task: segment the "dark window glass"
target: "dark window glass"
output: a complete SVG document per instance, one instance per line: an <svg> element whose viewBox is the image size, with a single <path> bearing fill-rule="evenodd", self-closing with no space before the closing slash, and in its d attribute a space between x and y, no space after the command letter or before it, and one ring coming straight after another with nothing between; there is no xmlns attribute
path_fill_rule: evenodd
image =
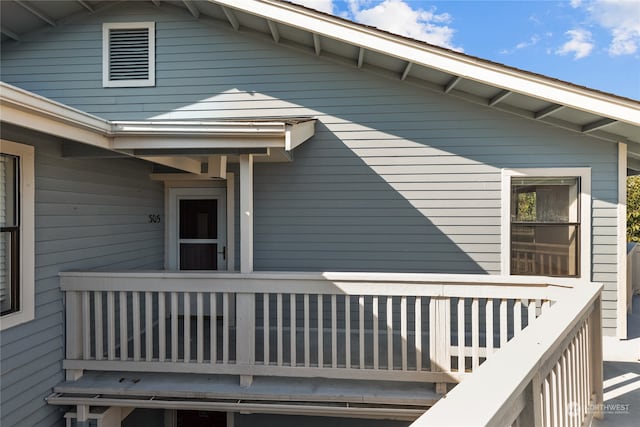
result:
<svg viewBox="0 0 640 427"><path fill-rule="evenodd" d="M19 310L19 219L19 194L18 190L19 174L19 161L18 157L2 154L0 158L0 310L3 315Z"/></svg>
<svg viewBox="0 0 640 427"><path fill-rule="evenodd" d="M180 270L217 270L217 244L181 243L180 246Z"/></svg>
<svg viewBox="0 0 640 427"><path fill-rule="evenodd" d="M180 200L180 239L217 239L217 200L213 199L203 200L186 200Z"/></svg>

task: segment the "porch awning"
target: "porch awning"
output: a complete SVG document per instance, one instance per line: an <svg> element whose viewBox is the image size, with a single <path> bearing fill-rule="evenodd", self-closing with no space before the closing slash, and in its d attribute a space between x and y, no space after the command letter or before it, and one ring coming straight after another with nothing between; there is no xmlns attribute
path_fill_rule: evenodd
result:
<svg viewBox="0 0 640 427"><path fill-rule="evenodd" d="M111 157L115 155L141 158L155 163L197 175L213 176L226 166L227 157L248 154L256 155L258 161L290 161L292 150L313 136L315 132L315 119L311 117L258 117L211 121L112 121L103 119L16 87L0 82L0 101L2 105L2 124L33 130L62 138L69 142L63 148L64 155L70 157Z"/></svg>

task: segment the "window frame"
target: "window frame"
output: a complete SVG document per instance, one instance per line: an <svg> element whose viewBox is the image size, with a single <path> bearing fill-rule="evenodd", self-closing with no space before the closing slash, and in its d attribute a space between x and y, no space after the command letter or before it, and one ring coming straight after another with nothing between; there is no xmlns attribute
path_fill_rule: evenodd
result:
<svg viewBox="0 0 640 427"><path fill-rule="evenodd" d="M35 230L35 216L34 212L35 202L34 147L1 139L0 144L0 152L6 154L18 157L18 178L19 182L18 207L18 222L19 226L18 235L19 246L18 253L19 306L17 310L0 316L0 330L4 330L17 325L33 320L35 316L35 280L34 276L35 262L34 236Z"/></svg>
<svg viewBox="0 0 640 427"><path fill-rule="evenodd" d="M591 215L592 211L591 196L591 168L585 167L572 167L570 168L534 168L512 169L502 169L501 180L501 274L510 277L524 277L521 275L511 274L511 182L513 177L524 178L578 178L580 183L578 196L579 214L578 218L580 231L579 240L580 247L578 252L579 262L579 274L575 276L560 276L564 280L591 281Z"/></svg>
<svg viewBox="0 0 640 427"><path fill-rule="evenodd" d="M103 56L102 72L103 78L103 87L151 87L155 86L155 22L122 22L120 23L103 23L103 46L102 50ZM111 29L147 29L149 36L149 51L148 55L149 67L149 77L146 79L116 80L111 80L109 70L110 50L109 48L110 34Z"/></svg>

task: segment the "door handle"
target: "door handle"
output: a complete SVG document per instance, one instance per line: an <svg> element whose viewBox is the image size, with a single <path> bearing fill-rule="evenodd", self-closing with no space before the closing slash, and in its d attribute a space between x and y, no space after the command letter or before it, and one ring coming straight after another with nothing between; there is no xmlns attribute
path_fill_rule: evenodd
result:
<svg viewBox="0 0 640 427"><path fill-rule="evenodd" d="M223 246L223 260L227 261L227 247L225 246Z"/></svg>

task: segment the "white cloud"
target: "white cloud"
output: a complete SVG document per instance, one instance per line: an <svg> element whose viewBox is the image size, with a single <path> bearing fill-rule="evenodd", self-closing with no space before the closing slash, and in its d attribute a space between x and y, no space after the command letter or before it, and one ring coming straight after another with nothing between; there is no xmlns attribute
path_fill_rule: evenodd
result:
<svg viewBox="0 0 640 427"><path fill-rule="evenodd" d="M455 50L462 51L462 48L455 46L453 40L455 30L447 25L451 22L451 15L444 13L437 14L434 7L430 10L414 9L406 2L402 0L385 0L371 7L371 2L350 0L349 4L352 17L358 22L397 34Z"/></svg>
<svg viewBox="0 0 640 427"><path fill-rule="evenodd" d="M588 56L591 52L594 46L592 41L591 34L589 31L582 29L574 29L568 31L565 33L570 39L555 52L561 55L565 55L570 53L574 53L574 59L580 59Z"/></svg>
<svg viewBox="0 0 640 427"><path fill-rule="evenodd" d="M586 6L592 18L597 24L610 31L612 38L608 50L611 55L622 55L633 54L637 52L640 46L640 2L633 0L595 0Z"/></svg>
<svg viewBox="0 0 640 427"><path fill-rule="evenodd" d="M523 49L532 46L536 45L541 39L537 34L531 37L528 41L521 42L516 45L516 49Z"/></svg>
<svg viewBox="0 0 640 427"><path fill-rule="evenodd" d="M294 0L295 3L308 7L312 9L327 13L332 14L334 10L333 0Z"/></svg>
<svg viewBox="0 0 640 427"><path fill-rule="evenodd" d="M582 0L570 0L570 3L571 7L575 8L579 7L582 3Z"/></svg>

